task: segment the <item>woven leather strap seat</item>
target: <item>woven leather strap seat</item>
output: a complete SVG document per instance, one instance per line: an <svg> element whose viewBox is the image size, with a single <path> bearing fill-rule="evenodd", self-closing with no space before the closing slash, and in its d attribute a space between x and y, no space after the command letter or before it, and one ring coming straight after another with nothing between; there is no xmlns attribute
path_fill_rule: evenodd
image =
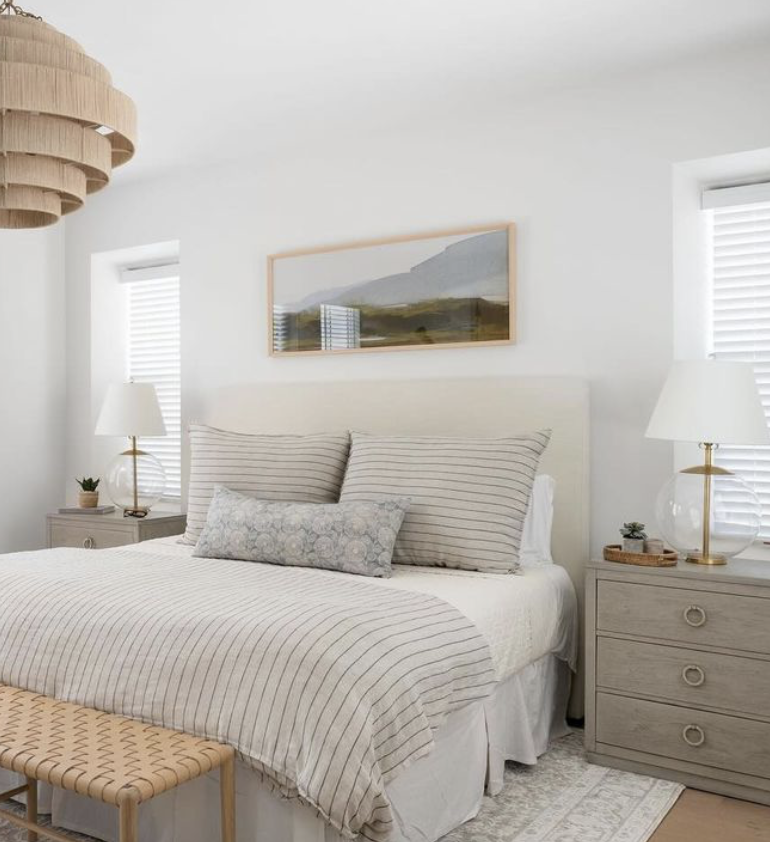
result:
<svg viewBox="0 0 770 842"><path fill-rule="evenodd" d="M37 783L41 782L116 806L120 812L120 842L137 842L137 808L139 804L181 784L219 768L222 793L222 842L235 842L234 801L234 752L231 747L73 704L63 702L0 684L0 767L26 776L26 784L0 795L0 800L6 800L23 792L27 794L27 820L2 809L0 816L28 830L30 842L35 842L39 834L57 840L67 839L63 835L37 824Z"/></svg>

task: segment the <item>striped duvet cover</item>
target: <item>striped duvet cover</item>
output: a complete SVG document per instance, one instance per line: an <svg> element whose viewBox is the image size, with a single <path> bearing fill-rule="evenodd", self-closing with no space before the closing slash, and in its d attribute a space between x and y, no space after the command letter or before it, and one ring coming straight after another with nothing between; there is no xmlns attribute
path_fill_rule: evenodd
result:
<svg viewBox="0 0 770 842"><path fill-rule="evenodd" d="M287 797L301 797L345 837L386 840L393 820L385 785L433 747L433 735L449 713L491 693L496 677L487 643L468 618L444 601L423 593L382 587L360 578L337 572L145 553L139 547L100 551L65 549L0 556L0 682L231 744L272 789Z"/></svg>

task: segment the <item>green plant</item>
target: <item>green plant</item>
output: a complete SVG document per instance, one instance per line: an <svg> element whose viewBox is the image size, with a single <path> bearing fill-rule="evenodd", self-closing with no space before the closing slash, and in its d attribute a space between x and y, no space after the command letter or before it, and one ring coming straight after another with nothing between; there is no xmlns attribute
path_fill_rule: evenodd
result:
<svg viewBox="0 0 770 842"><path fill-rule="evenodd" d="M642 540L648 537L647 536L644 530L645 524L638 522L626 522L620 530L622 537L625 538L635 540Z"/></svg>
<svg viewBox="0 0 770 842"><path fill-rule="evenodd" d="M96 492L100 483L100 479L88 478L84 478L82 479L76 479L76 481L81 488L83 492Z"/></svg>

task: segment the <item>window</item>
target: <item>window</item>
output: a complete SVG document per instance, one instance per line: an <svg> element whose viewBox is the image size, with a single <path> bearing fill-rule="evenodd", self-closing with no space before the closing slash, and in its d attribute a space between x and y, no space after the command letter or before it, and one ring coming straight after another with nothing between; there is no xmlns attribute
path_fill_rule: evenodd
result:
<svg viewBox="0 0 770 842"><path fill-rule="evenodd" d="M729 204L714 198L708 201L709 193L733 195L745 202L749 197L743 192L750 188L733 188L704 193L704 207L713 206L709 212L711 281L710 294L710 319L711 345L715 359L748 361L753 364L766 416L770 424L770 200L748 204ZM761 538L770 539L770 447L737 447L723 446L717 450L716 463L740 475L754 488L762 503L762 521ZM758 185L752 185L751 189L756 196Z"/></svg>
<svg viewBox="0 0 770 842"><path fill-rule="evenodd" d="M151 383L155 385L167 432L166 437L141 439L139 446L157 457L162 463L166 472L167 482L164 499L178 500L181 496L181 360L180 337L180 284L177 267L160 267L156 272L151 269L125 270L122 278L127 283L128 319L127 346L127 377L137 382Z"/></svg>

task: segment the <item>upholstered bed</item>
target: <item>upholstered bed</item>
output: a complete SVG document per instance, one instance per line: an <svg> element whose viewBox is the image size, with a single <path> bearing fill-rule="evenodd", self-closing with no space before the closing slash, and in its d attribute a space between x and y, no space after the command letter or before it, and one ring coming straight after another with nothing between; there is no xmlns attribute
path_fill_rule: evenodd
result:
<svg viewBox="0 0 770 842"><path fill-rule="evenodd" d="M127 549L102 551L65 550L6 556L0 579L17 582L18 592L4 588L0 603L6 622L0 624L0 636L7 641L16 627L15 657L4 664L3 681L65 699L78 699L89 705L237 743L244 759L238 775L240 838L254 842L297 842L307 834L329 841L344 838L312 811L297 804L289 811L288 830L267 829L277 818L267 806L252 816L249 805L267 795L277 804L276 778L248 768L263 740L250 742L241 735L243 722L252 721L259 707L240 709L237 699L230 704L216 690L232 678L224 662L207 657L211 621L224 615L205 607L248 588L256 565L230 561L204 563L212 572L201 575L202 561L191 559L192 549L163 538ZM564 569L550 565L530 568L515 576L403 567L391 578L355 582L351 598L359 601L376 589L383 593L378 602L389 612L404 610L400 602L387 602L391 595L426 596L431 602L420 604L434 626L435 611L447 603L470 622L460 628L467 645L457 653L466 667L457 673L455 698L465 702L441 719L432 751L421 752L384 786L394 825L390 840L435 839L475 813L481 798L488 766L490 792L499 789L505 758L531 763L545 750L549 736L562 734L570 671L576 661L576 608L574 592ZM142 813L146 836L158 842L209 842L216 834L204 812L192 829L184 819L205 798L218 798L216 790L201 795L212 784L201 781L149 803ZM114 815L97 804L57 791L53 805L54 823L109 839L114 838ZM278 569L276 581L288 588L308 587L315 597L330 582L338 595L348 574ZM471 623L488 644L488 651L476 652L477 638L468 634ZM363 827L363 838L376 838L382 828ZM219 669L217 682L207 681L204 672ZM214 585L227 576L234 590ZM493 674L472 678L488 668L490 657ZM222 713L237 715L229 728ZM415 712L405 708L404 721L411 721ZM440 670L456 669L458 663L449 661ZM220 646L226 640L220 628L216 634ZM35 612L42 607L45 619L35 620ZM343 696L349 688L344 684L335 693ZM186 578L189 590L177 582Z"/></svg>
<svg viewBox="0 0 770 842"><path fill-rule="evenodd" d="M533 558L513 575L500 574L498 557L478 570L396 563L383 579L334 570L255 563L216 553L216 540L202 559L204 539L224 532L204 524L203 504L197 528L205 530L196 547L169 539L99 553L65 549L3 557L0 561L0 681L102 709L228 742L239 751L238 838L244 842L335 842L345 839L399 842L436 840L477 813L484 791L499 791L505 759L534 764L552 737L564 733L566 708L578 649L576 579L580 578L585 551L587 394L580 381L504 379L377 384L306 384L296 387L260 387L261 413L250 410L251 388L217 396L215 422L229 429L315 433L349 427L409 435L493 437L548 426L552 440L544 465L558 483L552 545L560 565ZM217 837L210 802L217 797L215 780L201 779L198 784L157 799L143 811L141 832L156 842L207 842ZM92 803L60 793L43 795L55 823L110 841L115 835L111 816Z"/></svg>

